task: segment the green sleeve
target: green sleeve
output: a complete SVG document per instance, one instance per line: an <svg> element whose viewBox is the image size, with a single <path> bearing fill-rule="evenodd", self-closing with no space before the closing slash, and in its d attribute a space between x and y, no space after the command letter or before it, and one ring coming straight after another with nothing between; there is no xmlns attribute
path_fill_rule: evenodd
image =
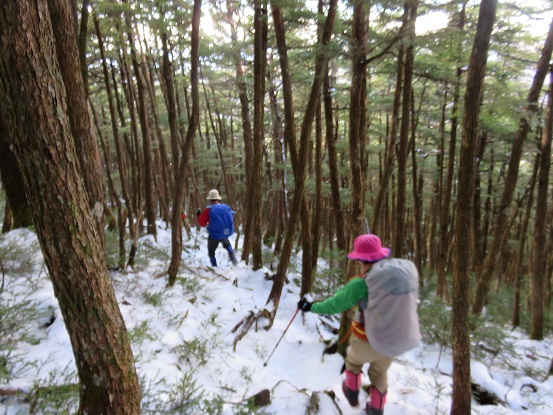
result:
<svg viewBox="0 0 553 415"><path fill-rule="evenodd" d="M334 296L323 301L313 303L310 311L319 314L335 314L345 311L358 304L359 300L368 300L368 295L367 286L364 278L356 277L349 281L345 286L338 290Z"/></svg>

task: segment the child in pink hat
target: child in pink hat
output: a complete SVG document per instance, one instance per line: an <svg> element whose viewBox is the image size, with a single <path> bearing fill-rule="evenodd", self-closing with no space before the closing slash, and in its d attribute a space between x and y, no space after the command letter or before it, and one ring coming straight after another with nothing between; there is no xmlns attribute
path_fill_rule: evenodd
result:
<svg viewBox="0 0 553 415"><path fill-rule="evenodd" d="M332 297L320 302L311 303L304 298L298 304L299 309L320 314L331 314L343 312L357 305L356 313L352 325L352 333L345 363L345 379L342 385L342 390L350 405L358 407L363 365L369 363L368 374L370 385L369 399L366 405L367 415L382 415L388 390L387 371L395 357L417 346L420 340L420 333L417 312L418 274L416 267L411 261L400 259L387 259L390 255L390 249L382 246L380 238L372 233L358 236L354 241L354 249L346 256L352 260L360 260L363 265L363 271L360 277L353 278Z"/></svg>

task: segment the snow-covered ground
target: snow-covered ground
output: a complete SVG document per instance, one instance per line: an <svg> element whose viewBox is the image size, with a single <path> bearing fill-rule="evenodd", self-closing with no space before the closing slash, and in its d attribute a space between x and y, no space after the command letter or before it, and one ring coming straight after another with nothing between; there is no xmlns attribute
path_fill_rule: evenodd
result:
<svg viewBox="0 0 553 415"><path fill-rule="evenodd" d="M341 391L343 357L338 354L323 354L326 340L337 340L331 329L338 326L338 318L299 312L283 335L295 313L300 289L292 282L285 285L273 328L267 331L263 328L268 321L260 319L241 340L234 342L244 325L232 331L252 311L264 309L273 283L264 277L268 270L253 271L242 262L233 268L222 246L217 251L219 268L209 269L205 229L185 242L181 272L174 287L167 288L164 273L170 251L170 233L159 223L157 242L149 236L141 239L139 255L149 258L127 273L112 272L113 282L121 311L131 336L137 371L141 379L144 413L169 413L172 401L188 402L188 409L175 410L174 413L200 414L207 413L234 414L240 413L295 414L364 414L364 406L350 408ZM9 367L12 375L8 383L0 383L0 389L30 390L35 386L76 383L75 367L70 343L51 283L45 274L41 254L37 252L38 263L33 274L25 278L6 275L1 307L35 300L42 314L27 327L40 342L20 342L8 358L14 359ZM473 400L472 414L553 414L553 378L545 379L553 354L552 338L540 342L528 340L524 333L506 330L504 341L511 345L508 353L488 356L472 363L471 371L474 382L497 395L504 405L480 405ZM452 374L451 351L432 344L422 344L398 359L389 370L388 403L384 411L388 415L413 414L448 414L451 406ZM0 414L29 414L29 405L16 396L0 396ZM4 243L36 247L36 236L28 230L16 230L6 235ZM264 389L270 390L271 404L256 411L245 409L244 401ZM369 384L365 369L362 384ZM209 411L205 409L206 401L212 405ZM218 410L213 409L214 401L219 403ZM56 318L47 326L52 314ZM362 402L368 397L362 391ZM0 358L7 353L0 350Z"/></svg>

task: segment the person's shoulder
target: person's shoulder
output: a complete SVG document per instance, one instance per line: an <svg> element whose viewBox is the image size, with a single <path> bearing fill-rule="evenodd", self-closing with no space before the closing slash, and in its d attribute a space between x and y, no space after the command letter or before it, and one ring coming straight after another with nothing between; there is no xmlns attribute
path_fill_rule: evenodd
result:
<svg viewBox="0 0 553 415"><path fill-rule="evenodd" d="M346 285L348 285L356 287L366 287L367 286L365 278L356 276L358 277L354 277L349 280Z"/></svg>

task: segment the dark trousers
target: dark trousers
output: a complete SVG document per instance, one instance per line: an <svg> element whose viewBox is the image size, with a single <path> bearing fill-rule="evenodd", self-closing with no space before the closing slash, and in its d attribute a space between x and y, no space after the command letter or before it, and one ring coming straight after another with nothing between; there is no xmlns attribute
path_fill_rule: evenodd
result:
<svg viewBox="0 0 553 415"><path fill-rule="evenodd" d="M215 256L215 252L220 242L227 251L228 251L231 262L235 265L237 263L232 246L227 238L223 239L218 239L208 238L208 254L212 266L217 266L217 264Z"/></svg>

